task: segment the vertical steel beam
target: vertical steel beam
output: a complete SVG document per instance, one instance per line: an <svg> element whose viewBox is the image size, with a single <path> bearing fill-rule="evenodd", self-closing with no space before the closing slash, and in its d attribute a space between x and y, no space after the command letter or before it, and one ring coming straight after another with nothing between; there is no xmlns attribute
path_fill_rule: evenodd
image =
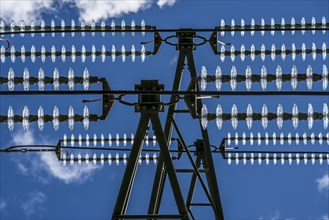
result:
<svg viewBox="0 0 329 220"><path fill-rule="evenodd" d="M128 206L130 197L134 182L137 171L137 169L138 165L137 164L134 168L132 175L134 177L130 183L127 193L128 196L127 197L123 206L124 213L128 212L127 211ZM138 158L139 160L139 155Z"/></svg>
<svg viewBox="0 0 329 220"><path fill-rule="evenodd" d="M188 212L178 180L172 160L170 154L167 143L161 124L158 111L150 114L153 129L156 137L159 143L160 150L163 157L163 159L172 189L172 190L174 194L175 200L179 213L180 214L186 216L182 219L189 219Z"/></svg>
<svg viewBox="0 0 329 220"><path fill-rule="evenodd" d="M206 173L209 190L213 200L216 205L217 210L220 215L220 219L216 218L217 220L221 219L224 219L224 216L222 208L219 190L215 171L214 166L210 145L208 132L207 129L203 129L201 124L201 120L199 120L200 127L204 144L205 154L205 161L203 161L206 166L207 171ZM197 75L193 56L193 52L194 51L191 50L187 51L187 60L188 68L190 72L191 76L192 79L197 77ZM202 103L202 99L198 99L197 102L197 110L198 114L201 114ZM199 91L198 84L196 87L198 92Z"/></svg>
<svg viewBox="0 0 329 220"><path fill-rule="evenodd" d="M112 219L120 219L116 216L125 215L128 204L131 192L131 190L135 177L138 164L138 160L141 152L143 143L150 118L150 114L143 112L142 111L141 116L136 133L133 145L131 150L122 182L113 213Z"/></svg>
<svg viewBox="0 0 329 220"><path fill-rule="evenodd" d="M162 154L160 153L156 172L151 196L149 205L148 214L155 214L159 213L159 210L162 196L166 178L166 172L163 159ZM172 88L172 91L178 91L180 88L182 77L183 69L184 71L186 53L184 49L179 50L179 54L174 80ZM168 147L170 142L172 134L172 124L171 119L175 117L175 111L177 103L169 106L166 120L164 130L164 134ZM176 96L172 95L170 99L171 102L175 101Z"/></svg>
<svg viewBox="0 0 329 220"><path fill-rule="evenodd" d="M190 208L192 201L193 197L196 184L196 179L197 177L195 172L193 172L191 180L189 189L187 198L186 203L188 208ZM195 162L198 167L200 166L201 158L200 156L197 156L196 161L197 162Z"/></svg>

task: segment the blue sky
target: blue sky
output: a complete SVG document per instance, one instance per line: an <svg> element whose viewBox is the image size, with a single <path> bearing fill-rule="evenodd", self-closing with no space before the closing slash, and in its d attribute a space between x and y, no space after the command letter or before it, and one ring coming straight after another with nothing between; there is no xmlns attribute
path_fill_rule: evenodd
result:
<svg viewBox="0 0 329 220"><path fill-rule="evenodd" d="M68 25L73 18L78 25L82 18L88 23L93 18L99 23L103 18L108 25L113 18L118 25L123 18L128 25L133 18L139 24L143 18L147 23L162 28L178 28L182 27L205 28L212 28L219 25L220 19L225 19L225 23L230 23L233 17L238 25L243 17L248 25L252 17L258 25L263 17L268 24L272 16L278 23L283 16L288 24L293 16L298 24L303 16L309 24L313 15L319 22L324 15L329 20L329 8L328 1L191 1L175 0L108 1L61 0L57 1L16 1L0 0L0 17L8 23L13 18L18 25L23 17L27 25L32 18L37 24L43 18L48 25L53 18L58 25L63 18ZM107 219L111 216L125 167L122 163L118 166L61 166L52 154L34 155L2 155L0 157L0 219ZM310 219L327 220L329 213L329 188L328 165L275 165L233 165L229 166L219 155L213 155L225 218L230 219ZM77 76L82 76L83 69L87 67L91 76L105 76L113 89L131 89L143 79L158 79L169 91L176 67L177 51L169 45L163 45L156 56L147 57L143 64L138 57L133 64L129 56L123 64L119 56L114 64L108 56L106 62L101 64L99 56L94 64L89 57L84 64L79 57L74 64L68 57L63 64L59 57L54 64L49 57L44 64L38 58L33 65L29 58L23 64L18 57L13 65L7 57L6 63L0 63L0 75L6 77L10 66L14 69L16 76L21 76L25 67L29 69L31 76L37 76L38 69L43 67L46 76L52 76L53 69L57 66L61 76L66 76L70 66ZM16 124L13 132L8 131L7 124L0 124L0 147L4 148L13 144L45 143L54 144L65 134L100 135L134 133L138 122L138 115L130 108L116 102L107 120L90 124L88 132L84 130L82 124L76 123L72 133L66 123L61 124L59 131L54 131L51 123L46 124L43 131L39 132L36 123L31 124L28 132L23 131L21 124ZM261 65L266 65L268 72L273 73L277 65L281 66L284 72L290 72L293 65L297 66L298 72L305 73L308 65L312 66L314 72L321 72L323 64L328 66L328 56L324 61L319 55L314 62L309 54L304 62L299 54L294 62L289 55L284 62L279 56L273 63L268 56L263 63L258 56L253 63L248 57L243 63L238 56L233 63L228 57L223 63L213 53L208 44L195 51L196 67L200 74L201 66L205 66L210 74L214 74L216 66L220 66L224 75L229 75L233 64L237 67L238 73L244 74L247 66L251 66L253 74L260 74ZM87 33L84 38L78 32L73 39L68 33L63 39L58 33L55 37L48 36L43 38L37 35L32 39L28 34L23 38L16 36L9 39L18 51L24 44L28 51L34 44L38 52L43 44L48 51L53 44L59 49L64 44L68 50L74 44L78 51L84 44L89 52L93 44L98 49L104 44L109 51L113 43L119 51L123 43L128 51L133 43L138 51L141 47L139 42L153 40L152 35L148 34L143 37L136 33L136 37L106 34L106 38L98 34L94 37ZM276 112L277 104L282 104L284 110L290 112L295 102L300 112L307 112L307 104L312 103L315 112L322 112L323 103L329 103L328 97L272 97L268 98L248 97L223 97L218 100L206 100L208 111L214 113L218 104L222 106L224 112L230 112L233 104L237 105L239 112L245 112L250 102L255 112L260 112L263 104L267 104L269 112ZM221 40L233 44L237 50L243 43L248 50L253 43L258 50L263 43L269 49L273 42L278 49L284 43L288 49L293 42L299 49L304 42L309 49L314 41L318 47L324 42L328 45L328 31L324 36L320 32L313 35L308 31L303 37L301 33L270 36L267 32L263 38L259 32L253 38L247 32L243 38L237 32L233 38L228 32ZM30 113L36 114L38 107L42 105L46 114L51 114L55 104L59 107L59 112L67 114L70 104L74 107L75 112L81 114L84 106L80 101L85 98L92 99L98 96L78 97L41 97L0 97L0 115L6 114L10 104L16 113L21 114L25 105L29 106ZM156 166L143 164L138 171L128 213L146 212ZM237 131L232 130L231 122L225 122L222 129L218 131L215 121L209 121L209 127L211 144L218 145L228 132L232 134L246 132L265 133L259 121L254 122L253 128L249 132L245 122L240 122ZM290 122L285 122L281 131L274 122L270 122L266 131L270 134L275 133L327 133L321 121L315 121L312 130L307 129L307 122L300 120L298 129L294 130ZM240 147L247 150L262 150L266 148L273 150L299 151L329 151L328 144L316 145L252 146ZM190 116L179 115L177 121L188 144L201 137L197 122L191 120ZM176 212L170 188L166 187L161 213ZM194 209L197 219L213 219L212 213L207 209ZM185 196L190 178L187 174L179 174L183 192ZM101 107L98 102L88 104L90 113L101 113ZM195 198L196 202L205 202L206 198L201 193L202 188L198 185ZM184 90L189 82L189 73L185 70L182 87ZM190 166L186 158L174 164L179 167ZM321 82L313 84L313 91L322 91ZM283 91L291 91L290 83L283 83ZM307 90L305 82L298 85L298 91ZM207 90L215 90L215 83L209 83ZM275 83L269 83L268 87L269 91L275 90ZM237 91L245 91L244 84L238 84ZM255 83L253 87L253 91L260 91L261 87ZM225 84L222 91L230 91L229 84ZM100 85L91 85L89 89L100 89ZM180 103L178 108L183 109L185 103ZM7 86L0 86L0 90L7 90ZM59 89L64 90L68 88L62 85ZM46 86L47 90L52 90L52 86ZM23 86L19 85L16 89L21 90ZM31 86L31 90L35 90L37 86ZM166 113L160 117L164 120ZM150 44L145 47L151 50ZM83 89L77 85L75 89ZM152 146L144 146L148 148L156 148ZM134 97L127 99L133 101Z"/></svg>

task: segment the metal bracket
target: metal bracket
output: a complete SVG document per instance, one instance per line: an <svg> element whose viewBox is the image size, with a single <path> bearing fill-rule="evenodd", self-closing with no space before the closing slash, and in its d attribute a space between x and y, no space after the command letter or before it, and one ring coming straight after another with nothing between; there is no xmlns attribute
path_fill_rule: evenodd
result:
<svg viewBox="0 0 329 220"><path fill-rule="evenodd" d="M155 94L153 95L138 95L138 102L135 106L135 112L142 112L149 111L153 112L155 111L162 112L164 111L163 102L161 102L161 98L159 94ZM163 91L164 89L164 85L162 84L158 84L158 80L142 80L140 84L135 85L135 90L138 91Z"/></svg>
<svg viewBox="0 0 329 220"><path fill-rule="evenodd" d="M219 149L221 153L223 158L225 158L225 153L226 146L225 142L226 144L226 140L227 139L223 138L221 143Z"/></svg>
<svg viewBox="0 0 329 220"><path fill-rule="evenodd" d="M153 55L157 54L158 50L159 50L163 40L159 32L155 31L154 34L154 48Z"/></svg>
<svg viewBox="0 0 329 220"><path fill-rule="evenodd" d="M100 118L101 120L105 120L107 117L114 103L115 99L114 95L112 94L103 94L102 97L102 105L103 103L102 110L102 116ZM111 89L107 81L106 80L102 80L102 90L105 91L111 91Z"/></svg>
<svg viewBox="0 0 329 220"><path fill-rule="evenodd" d="M197 102L196 95L185 95L184 97L184 101L193 119L196 119L198 117L197 114ZM192 79L188 86L187 91L196 91L196 83L198 82L194 82Z"/></svg>
<svg viewBox="0 0 329 220"><path fill-rule="evenodd" d="M194 143L194 145L196 148L195 156L200 156L203 160L204 158L204 144L202 139L197 139Z"/></svg>
<svg viewBox="0 0 329 220"><path fill-rule="evenodd" d="M216 31L212 32L212 33L209 39L209 43L211 47L212 48L214 53L217 55L219 54L218 49L218 33L219 32Z"/></svg>
<svg viewBox="0 0 329 220"><path fill-rule="evenodd" d="M194 43L194 39L196 36L196 32L191 30L194 30L190 28L183 28L179 30L182 32L178 32L177 31L176 36L178 39L178 43L176 46L176 50L185 49L190 49L195 50L196 48L195 44Z"/></svg>

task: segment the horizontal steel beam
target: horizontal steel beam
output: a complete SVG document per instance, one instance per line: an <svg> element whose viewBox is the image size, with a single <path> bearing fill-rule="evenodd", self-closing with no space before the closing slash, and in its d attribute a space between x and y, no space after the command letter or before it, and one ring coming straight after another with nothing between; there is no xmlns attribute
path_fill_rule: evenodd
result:
<svg viewBox="0 0 329 220"><path fill-rule="evenodd" d="M175 171L178 173L192 173L197 172L193 169L176 169ZM202 169L197 170L200 172L205 172L208 170ZM191 150L190 152L192 152Z"/></svg>
<svg viewBox="0 0 329 220"><path fill-rule="evenodd" d="M158 214L152 214L136 215L130 214L132 215L117 215L116 217L119 219L149 219L147 218L156 219L183 219L184 217L184 215L176 215L166 214L162 215Z"/></svg>
<svg viewBox="0 0 329 220"><path fill-rule="evenodd" d="M211 206L211 204L207 203L191 203L190 206Z"/></svg>

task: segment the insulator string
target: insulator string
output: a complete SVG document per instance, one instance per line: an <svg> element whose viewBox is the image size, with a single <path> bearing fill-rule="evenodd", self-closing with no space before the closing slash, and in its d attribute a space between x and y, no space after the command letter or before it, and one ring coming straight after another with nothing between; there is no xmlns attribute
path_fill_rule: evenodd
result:
<svg viewBox="0 0 329 220"><path fill-rule="evenodd" d="M92 138L88 139L84 138L78 139L80 138L73 138L75 139L68 138L67 141L80 142L80 141L83 142L90 141L103 142L103 141L106 142L112 141L113 142L117 141L122 142L126 142L124 141L130 142L134 141L134 138L128 137L125 138L121 137L118 138L116 137L109 138L107 137L102 138L104 139L100 138L95 138L97 139ZM147 137L143 139L145 140L149 140L147 141L152 142L154 139L151 137ZM63 140L64 139L59 140L62 142Z"/></svg>
<svg viewBox="0 0 329 220"><path fill-rule="evenodd" d="M67 25L63 27L58 25L53 27L48 25L43 27L39 25L34 26L33 28L29 25L24 26L25 31L29 31L33 30L37 32L44 31L46 32L51 31L73 31L103 31L107 32L116 31L136 31L156 30L156 26L145 25L145 30L143 30L141 25L136 25L133 27L130 25L126 25L124 30L121 25L115 25L113 28L110 24L102 27L101 25L96 25L93 27L90 25L85 25L83 28L79 25L74 26ZM216 29L233 31L242 30L274 30L278 29L279 30L286 30L291 29L296 30L309 29L307 28L314 29L321 29L329 27L329 23L326 23L324 28L322 23L318 23L314 24L310 23L302 24L296 24L293 26L290 24L285 24L283 28L281 24L273 24L275 25L265 24L264 26L257 24L253 26L247 24L243 26L236 24L232 27L231 25L217 26ZM22 27L17 25L13 26L5 25L3 31L21 31ZM156 31L162 31L160 29Z"/></svg>
<svg viewBox="0 0 329 220"><path fill-rule="evenodd" d="M329 27L329 23L324 24L322 23L310 24L312 23L306 23L304 24L297 24L293 25L289 24L285 24L284 27L280 24L276 24L272 25L266 24L263 26L258 24L252 25L247 25L242 26L238 24L235 24L234 26L228 25L223 26L219 26L215 27L221 31L270 31L274 30L275 31L290 30L294 31L305 30L323 30L328 28Z"/></svg>
<svg viewBox="0 0 329 220"><path fill-rule="evenodd" d="M253 160L251 159L259 160L257 159L264 160L275 160L275 159L279 160L283 159L284 160L304 160L302 159L313 160L311 159L317 160L324 159L322 156L322 158L318 155L317 155L313 157L308 154L306 157L302 156L297 157L295 153L294 156L288 157L290 156L286 155L285 153L283 157L280 153L275 157L273 156L269 156L267 157L262 153L261 152L262 156L258 156L258 152L255 152L253 153L257 153L254 157L248 156L242 157L244 156L238 156L238 157L233 154L232 155L230 158L233 160L237 159L240 160ZM238 152L233 152L236 153ZM251 151L250 153L252 153ZM319 154L321 154L320 152Z"/></svg>
<svg viewBox="0 0 329 220"><path fill-rule="evenodd" d="M261 113L254 113L253 109L251 104L248 104L246 113L239 113L237 107L234 103L231 110L231 113L224 113L220 104L216 107L216 114L212 113L208 113L206 105L202 105L201 114L199 114L199 120L200 118L203 129L207 129L208 121L216 119L216 122L218 129L221 129L223 125L223 121L231 120L231 123L234 130L236 130L240 121L245 121L247 126L249 130L252 128L254 120L261 121L262 127L266 130L268 125L268 121L272 120L276 120L277 125L279 129L282 129L284 121L291 121L294 128L295 129L299 128L298 127L299 120L307 120L308 128L312 129L315 120L319 120L323 121L323 125L324 129L328 129L329 121L328 108L327 103L323 103L323 113L314 112L312 104L308 103L307 113L300 113L296 104L294 104L291 113L284 112L281 104L278 105L276 113L268 112L268 108L264 103Z"/></svg>
<svg viewBox="0 0 329 220"><path fill-rule="evenodd" d="M75 157L73 159L74 162L82 161L81 162L89 161L90 162L96 161L98 162L105 161L111 161L113 162L118 161L122 161L130 159L128 155L125 159L125 157L113 157L109 158L104 156L104 158L97 157L97 158L90 157L88 158L83 157L79 158ZM139 158L139 159L143 161L146 160L151 160L154 158L148 158L144 156ZM61 158L58 160L69 162L73 160L70 158L64 158L66 159Z"/></svg>
<svg viewBox="0 0 329 220"><path fill-rule="evenodd" d="M314 73L312 73L312 78L313 82L324 80L322 74ZM308 78L307 74L303 73L298 73L296 77L297 81L306 81ZM260 75L254 74L250 77L251 82L261 82L262 78L262 76ZM231 82L232 77L229 75L222 75L221 78L221 82L223 83L227 83ZM236 75L236 79L235 77L237 83L241 82L245 82L247 79L246 75L243 75L239 74L241 75ZM266 76L267 82L277 81L277 78L275 74L267 74ZM290 82L293 77L289 74L282 74L282 82ZM216 82L216 76L214 75L208 75L206 79L208 83L209 82ZM197 77L197 81L202 81L201 76Z"/></svg>
<svg viewBox="0 0 329 220"><path fill-rule="evenodd" d="M298 166L302 161L306 166L309 161L313 166L315 163L315 161L319 161L320 166L323 164L326 159L329 166L329 152L278 152L250 151L226 151L223 156L227 161L230 166L234 160L237 166L241 160L245 166L248 160L252 166L256 161L260 166L264 160L264 162L268 166L270 161L273 161L273 165L276 165L279 161L283 166L287 161L291 166L294 160Z"/></svg>
<svg viewBox="0 0 329 220"><path fill-rule="evenodd" d="M53 27L49 26L45 26L43 27L39 25L32 28L31 26L24 26L25 30L26 31L21 31L21 26L16 25L12 27L7 25L3 27L4 32L0 32L0 34L4 34L29 33L35 33L56 32L139 32L156 31L156 27L155 26L145 25L145 28L140 25L135 25L135 28L130 25L126 25L124 29L123 30L121 25L116 25L113 27L109 25L104 26L96 25L93 27L90 25L86 25L83 27L79 26L81 25L72 26L66 25L65 27L59 26L58 25Z"/></svg>
<svg viewBox="0 0 329 220"><path fill-rule="evenodd" d="M287 49L284 51L283 51L280 49L276 49L275 51L269 50L263 50L265 51L257 50L253 51L255 52L248 50L243 51L239 50L235 50L233 54L231 51L224 50L226 51L220 51L220 55L231 56L232 54L236 56L240 56L242 55L249 56L254 55L256 56L264 54L267 55L273 55L271 54L280 55L284 54L289 55L295 53L296 55L305 53L306 54L312 54L316 53L317 54L322 54L324 51L322 49L318 48L316 50L308 49L304 50L306 51L300 49L292 50ZM329 48L325 50L325 53L329 54Z"/></svg>
<svg viewBox="0 0 329 220"><path fill-rule="evenodd" d="M103 166L104 162L116 162L117 165L119 165L119 162L124 162L125 166L129 158L130 157L126 155L124 156L112 156L110 157L102 155L104 156L102 157L95 157L89 156L85 157L81 156L80 158L74 156L72 157L68 157L62 158L64 157L59 158L59 161L66 162L70 162L72 166L76 162L80 164L83 162L92 162L95 164L100 161ZM147 155L139 157L139 162L144 161L146 161L147 164L153 161L154 164L156 164L158 159L158 156L154 156L150 155L147 154ZM175 157L170 158L173 160L177 160L179 158Z"/></svg>
<svg viewBox="0 0 329 220"><path fill-rule="evenodd" d="M285 121L289 121L293 119L294 115L291 113L286 113L284 112L282 116L283 120ZM248 113L237 113L237 120L241 121L245 121L249 116L246 114ZM324 113L317 112L313 112L313 119L316 120L323 120L324 115L322 114ZM250 118L253 120L257 121L261 121L262 119L262 113L253 113L251 117ZM277 120L279 114L275 113L268 112L267 118L269 121L272 120ZM222 113L221 118L223 121L227 121L232 119L233 118L231 113ZM308 113L298 113L297 117L299 121L300 120L308 120ZM211 120L216 120L217 117L216 114L212 113L208 113L207 115L207 119L210 121ZM198 117L201 118L201 116Z"/></svg>
<svg viewBox="0 0 329 220"><path fill-rule="evenodd" d="M89 76L89 84L95 84L101 82L102 82L101 78L94 76ZM53 84L54 82L54 81L53 77L49 77L45 76L43 79L44 84ZM79 76L75 76L74 79L74 84L83 84L84 82L84 78ZM14 77L14 84L23 84L24 80L24 78L22 77ZM29 77L29 84L38 84L39 82L39 81L38 77ZM69 82L69 81L68 77L59 77L59 84L68 84ZM0 85L7 84L8 82L9 81L7 77L0 77Z"/></svg>
<svg viewBox="0 0 329 220"><path fill-rule="evenodd" d="M255 141L260 140L264 141L266 140L271 141L275 140L279 141L282 140L286 141L290 140L293 141L298 140L302 141L306 139L307 140L313 140L311 139L317 140L321 140L326 141L324 140L329 140L329 136L324 136L320 137L316 136L313 137L309 136L304 137L302 135L298 137L294 136L289 137L285 136L282 137L278 135L278 136L273 137L273 136L264 137L264 136L259 137L255 136L252 137L250 136L243 137L241 136L234 137L234 136L224 138L225 140L229 140L228 139L232 141L236 140L241 141L246 141L253 140Z"/></svg>
<svg viewBox="0 0 329 220"><path fill-rule="evenodd" d="M96 122L102 118L96 114L89 114L89 121L92 122ZM67 122L69 118L68 115L60 114L59 114L58 118L59 122ZM43 121L46 122L53 122L54 117L51 115L44 114L43 117ZM74 117L74 122L83 122L84 118L83 115L77 114L75 114ZM37 122L38 120L38 115L29 115L28 117L28 121L31 122ZM13 118L14 122L17 123L21 122L23 121L23 117L20 115L14 115ZM8 119L8 117L4 115L0 115L0 123L7 123Z"/></svg>
<svg viewBox="0 0 329 220"><path fill-rule="evenodd" d="M139 56L144 56L142 55L148 56L153 55L153 52L149 51L145 51L145 53L138 51L133 52L131 51L125 51L124 53L121 51L115 51L115 54L110 51L104 51L106 52L98 51L93 52L89 51L84 52L78 51L74 52L74 53L70 51L66 51L65 53L60 52L62 51L57 51L53 53L48 51L44 53L40 51L36 51L35 53L27 52L23 53L17 50L14 54L15 57L19 57L22 56L31 57L32 55L36 57L40 57L42 56L49 57L53 56L60 57L63 55L70 57L70 56L74 55L78 57L83 56L89 57L94 56L104 56L102 55L108 56L112 56L114 55L118 57L123 55L130 56L134 56L132 55ZM4 54L4 56L9 57L13 54L12 53L7 51Z"/></svg>
<svg viewBox="0 0 329 220"><path fill-rule="evenodd" d="M210 96L217 95L224 96L238 96L236 95L243 96L288 96L286 95L295 96L328 96L329 92L323 91L319 92L315 91L316 92L302 91L149 91L119 90L91 90L87 91L0 91L0 96L3 95L3 96L8 95L10 96L15 95L85 95L90 94L88 95L94 94L92 95L101 94L115 94L138 95L152 95L156 94L165 95L187 95Z"/></svg>
<svg viewBox="0 0 329 220"><path fill-rule="evenodd" d="M275 82L278 91L281 91L283 83L290 81L293 90L295 91L299 81L306 81L307 89L312 91L313 83L317 81L322 81L322 87L323 91L326 91L328 84L328 70L326 65L322 65L322 74L314 73L311 65L307 66L306 73L298 73L296 65L292 67L291 74L283 73L281 66L277 65L276 69L275 74L267 74L266 66L262 66L260 74L252 74L252 69L248 65L244 75L238 73L237 68L233 65L231 69L231 75L223 75L221 68L217 65L215 76L213 75L208 76L206 68L202 65L201 72L201 76L193 79L195 81L201 81L200 85L201 91L205 91L207 86L207 82L215 82L217 91L221 91L223 83L229 82L231 88L234 92L237 88L238 83L245 82L245 86L248 92L251 90L253 82L260 82L263 91L265 91L267 87L268 82Z"/></svg>
<svg viewBox="0 0 329 220"><path fill-rule="evenodd" d="M280 25L276 25L272 29L270 25L266 25L263 29L260 24L253 27L250 25L246 25L242 28L240 25L236 25L233 30L230 25L225 25L225 27L221 27L198 29L187 30L173 29L158 29L153 26L145 26L145 30L137 29L137 24L135 30L131 29L130 30L128 25L124 31L118 24L113 30L109 25L104 29L98 28L101 26L95 26L95 29L91 29L91 26L85 26L85 29L77 28L80 26L75 26L73 30L69 29L72 27L66 26L64 30L59 26L54 27L52 31L51 26L45 26L43 31L40 26L35 26L35 30L31 30L30 26L26 26L27 30L21 31L19 26L14 26L11 32L9 26L5 26L5 31L0 33L2 35L29 34L33 34L42 33L40 34L49 33L65 33L88 32L134 32L152 32L150 33L157 32L215 32L213 31L222 32L220 31L226 32L237 31L235 32L252 31L307 31L311 30L314 31L318 31L329 30L329 24L328 22L324 28L321 23L317 23L315 27L310 24L305 24L305 28L298 24L294 28L288 23L283 29Z"/></svg>

